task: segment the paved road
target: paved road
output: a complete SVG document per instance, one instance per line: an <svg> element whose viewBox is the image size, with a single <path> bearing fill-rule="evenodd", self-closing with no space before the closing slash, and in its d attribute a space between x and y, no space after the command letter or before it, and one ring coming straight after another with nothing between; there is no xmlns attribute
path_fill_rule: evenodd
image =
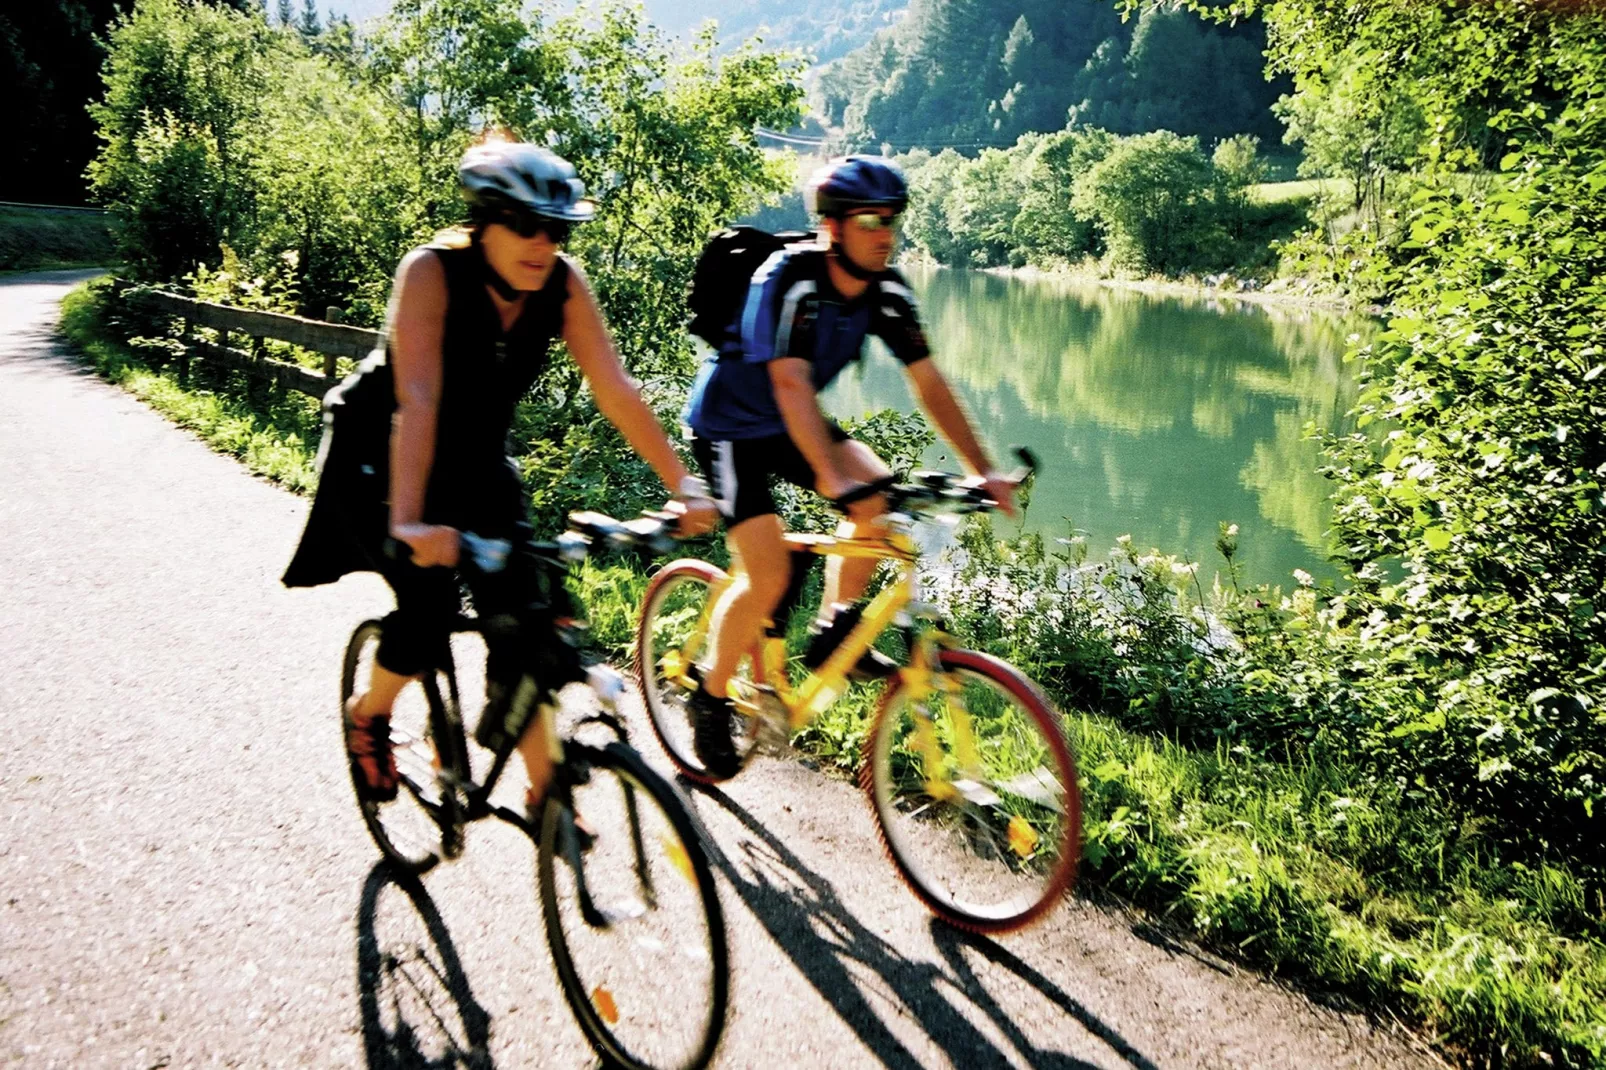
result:
<svg viewBox="0 0 1606 1070"><path fill-rule="evenodd" d="M0 281L0 706L0 1063L32 1067L363 1066L585 1067L594 1064L555 987L521 839L505 828L475 826L465 858L428 876L422 901L385 879L352 805L332 707L336 657L353 622L388 607L384 586L366 576L314 591L286 592L276 581L304 519L305 502L252 477L77 365L51 334L59 300L75 277L55 272ZM996 942L966 940L931 922L877 854L867 808L852 787L792 764L768 762L698 806L728 861L722 881L735 955L734 1012L719 1065L857 1067L1395 1067L1430 1063L1401 1040L1149 933L1140 922L1076 900L1040 928ZM379 949L421 968L385 977L363 967Z"/></svg>

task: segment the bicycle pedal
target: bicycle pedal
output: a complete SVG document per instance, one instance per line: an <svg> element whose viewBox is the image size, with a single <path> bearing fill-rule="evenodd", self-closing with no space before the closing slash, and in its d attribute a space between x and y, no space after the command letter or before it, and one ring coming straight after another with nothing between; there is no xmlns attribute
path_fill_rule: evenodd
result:
<svg viewBox="0 0 1606 1070"><path fill-rule="evenodd" d="M738 711L756 722L755 750L759 753L775 757L788 757L794 752L790 744L790 712L772 686L743 683L741 697L735 700Z"/></svg>

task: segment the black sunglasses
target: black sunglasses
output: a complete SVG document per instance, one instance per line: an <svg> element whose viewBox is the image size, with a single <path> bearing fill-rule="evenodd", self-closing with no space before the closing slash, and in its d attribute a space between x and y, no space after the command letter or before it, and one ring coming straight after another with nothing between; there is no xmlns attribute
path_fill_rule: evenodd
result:
<svg viewBox="0 0 1606 1070"><path fill-rule="evenodd" d="M553 244L562 245L570 238L571 225L568 221L554 219L527 212L512 210L505 210L492 215L489 222L504 226L521 238L528 239L544 232Z"/></svg>

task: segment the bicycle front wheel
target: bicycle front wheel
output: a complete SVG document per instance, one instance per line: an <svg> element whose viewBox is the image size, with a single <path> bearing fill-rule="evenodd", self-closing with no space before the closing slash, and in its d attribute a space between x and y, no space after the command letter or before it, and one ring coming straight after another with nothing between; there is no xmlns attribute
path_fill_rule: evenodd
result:
<svg viewBox="0 0 1606 1070"><path fill-rule="evenodd" d="M645 595L637 636L636 663L638 678L651 725L667 755L682 774L705 784L721 780L708 772L694 750L692 720L687 705L700 665L711 658L709 629L712 607L709 602L714 590L727 578L724 571L696 558L674 561L655 574ZM736 752L744 761L756 742L757 722L750 721L734 726ZM761 657L751 655L743 659L736 675L753 681L761 671Z"/></svg>
<svg viewBox="0 0 1606 1070"><path fill-rule="evenodd" d="M728 946L722 910L702 842L680 796L632 750L618 743L601 748L566 743L566 768L572 775L568 800L550 794L542 812L537 870L547 936L562 989L583 1031L607 1065L632 1070L698 1070L711 1061L725 1024L729 984Z"/></svg>
<svg viewBox="0 0 1606 1070"><path fill-rule="evenodd" d="M907 884L934 913L955 926L979 932L1004 932L1027 925L1050 910L1071 884L1079 856L1080 804L1074 761L1053 708L1034 684L1007 664L988 655L967 651L943 651L931 692L918 696L902 681L890 689L877 713L861 778L872 802L885 848Z"/></svg>
<svg viewBox="0 0 1606 1070"><path fill-rule="evenodd" d="M356 762L347 760L362 817L375 843L392 864L409 873L420 874L433 867L454 843L457 801L442 770L457 769L453 736L436 672L426 673L421 688L406 687L392 709L391 735L400 781L396 798L385 803L364 798L364 776ZM350 639L343 663L341 689L342 729L347 730L345 706L358 687L369 681L383 628L379 621L369 620L359 626Z"/></svg>

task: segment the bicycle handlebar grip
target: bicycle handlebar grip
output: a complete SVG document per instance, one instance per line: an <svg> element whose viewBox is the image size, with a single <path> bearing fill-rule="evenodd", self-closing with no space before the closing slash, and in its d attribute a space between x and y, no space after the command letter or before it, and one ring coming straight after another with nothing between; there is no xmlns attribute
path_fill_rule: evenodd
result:
<svg viewBox="0 0 1606 1070"><path fill-rule="evenodd" d="M832 506L840 511L845 512L847 506L885 492L893 487L896 483L896 476L886 476L861 485L852 489L831 502Z"/></svg>

